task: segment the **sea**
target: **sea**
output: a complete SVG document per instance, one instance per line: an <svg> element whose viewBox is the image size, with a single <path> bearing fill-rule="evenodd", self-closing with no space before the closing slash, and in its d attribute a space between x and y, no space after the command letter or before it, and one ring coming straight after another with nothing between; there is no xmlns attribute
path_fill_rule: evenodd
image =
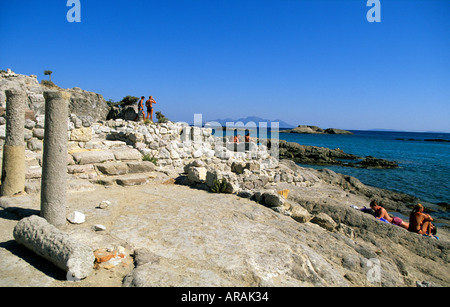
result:
<svg viewBox="0 0 450 307"><path fill-rule="evenodd" d="M368 131L350 130L354 135L305 134L279 133L279 139L306 145L324 147L332 149L340 149L347 153L364 157L370 156L398 162L399 168L395 169L369 169L335 166L299 165L317 169L327 168L339 173L356 177L364 184L407 194L417 197L428 210L438 218L450 220L450 133L427 133L383 131Z"/></svg>

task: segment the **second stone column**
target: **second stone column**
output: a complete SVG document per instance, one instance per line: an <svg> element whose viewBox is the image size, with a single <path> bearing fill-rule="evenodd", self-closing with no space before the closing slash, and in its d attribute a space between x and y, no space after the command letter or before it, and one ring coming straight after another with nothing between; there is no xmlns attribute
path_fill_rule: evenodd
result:
<svg viewBox="0 0 450 307"><path fill-rule="evenodd" d="M70 94L63 92L44 92L45 102L45 127L42 170L41 189L41 216L54 226L60 226L65 224L66 220L66 198L67 164L67 149L68 135L67 131L68 123L68 109Z"/></svg>

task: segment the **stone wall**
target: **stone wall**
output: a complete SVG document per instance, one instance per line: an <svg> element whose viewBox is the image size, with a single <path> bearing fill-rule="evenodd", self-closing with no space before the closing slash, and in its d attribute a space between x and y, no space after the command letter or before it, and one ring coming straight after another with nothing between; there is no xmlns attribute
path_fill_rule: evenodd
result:
<svg viewBox="0 0 450 307"><path fill-rule="evenodd" d="M301 186L309 186L320 180L307 170L300 172L296 169L282 165L272 156L265 145L253 142L236 144L228 141L221 135L216 137L214 129L208 128L191 127L184 123L145 124L119 119L92 123L74 114L70 114L67 128L68 142L68 165L87 164L95 164L114 161L145 160L152 160L158 167L180 174L184 173L188 184L202 186L206 189L210 188L214 185L215 180L226 179L229 184L228 193L236 193L243 190L253 190L261 188L270 183L285 182L291 183ZM45 117L38 114L34 120L27 119L25 123L25 138L28 157L38 157L42 154L44 133L44 125ZM39 178L40 170L37 164L27 172L27 178ZM0 116L0 140L2 144L5 137L5 119ZM133 156L121 157L117 152L118 148L127 149L127 154Z"/></svg>
<svg viewBox="0 0 450 307"><path fill-rule="evenodd" d="M175 167L183 166L191 162L196 159L202 159L209 163L216 163L232 161L241 161L268 160L267 163L270 163L271 158L268 150L266 146L251 142L245 146L245 143L235 144L228 141L221 135L216 137L214 130L210 128L191 127L184 123L145 124L117 119L118 120L101 121L92 125L92 129L95 137L104 138L108 140L123 141L136 148L144 155L150 155L158 160L158 165L162 166L171 165Z"/></svg>

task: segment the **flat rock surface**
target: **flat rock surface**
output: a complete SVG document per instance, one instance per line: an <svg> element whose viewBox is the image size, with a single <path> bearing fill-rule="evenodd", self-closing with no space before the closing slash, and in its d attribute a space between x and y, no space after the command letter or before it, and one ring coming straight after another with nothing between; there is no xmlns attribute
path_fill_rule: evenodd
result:
<svg viewBox="0 0 450 307"><path fill-rule="evenodd" d="M280 214L253 201L232 195L210 193L185 186L162 183L167 179L160 176L143 185L122 187L117 185L107 187L95 184L95 191L86 193L78 192L68 192L67 213L78 211L86 215L85 223L78 225L67 224L60 229L95 250L120 246L129 251L128 258L134 253L146 261L125 262L108 269L100 268L80 282L68 282L65 273L16 243L11 234L20 217L39 212L39 195L27 195L25 200L8 200L8 209L0 209L0 286L174 286L415 286L416 281L428 281L435 285L450 286L450 271L446 257L430 259L420 256L399 244L394 244L387 238L380 238L374 241L358 236L352 239L339 232L331 232L313 223L299 223L290 217ZM345 198L335 186L319 186L316 191L309 190L319 198ZM373 280L373 263L380 263L380 278ZM106 200L111 202L106 208L100 209L99 204ZM103 225L107 230L96 231L94 225Z"/></svg>

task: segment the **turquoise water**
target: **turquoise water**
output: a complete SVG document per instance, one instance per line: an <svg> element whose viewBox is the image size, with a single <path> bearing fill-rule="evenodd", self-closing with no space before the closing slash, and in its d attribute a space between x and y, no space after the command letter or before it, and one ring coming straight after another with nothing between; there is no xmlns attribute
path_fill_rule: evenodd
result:
<svg viewBox="0 0 450 307"><path fill-rule="evenodd" d="M370 131L352 131L355 135L332 135L279 133L280 139L305 145L325 147L333 149L339 148L346 152L360 156L366 156L370 155L379 158L396 161L401 166L397 169L364 169L336 166L325 166L336 172L356 177L365 184L404 193L418 197L425 204L450 203L450 143L425 141L427 139L440 139L450 141L450 133L426 133ZM441 217L450 219L450 215L443 207L439 207ZM302 165L308 167L313 167L319 169L326 167L322 166Z"/></svg>

